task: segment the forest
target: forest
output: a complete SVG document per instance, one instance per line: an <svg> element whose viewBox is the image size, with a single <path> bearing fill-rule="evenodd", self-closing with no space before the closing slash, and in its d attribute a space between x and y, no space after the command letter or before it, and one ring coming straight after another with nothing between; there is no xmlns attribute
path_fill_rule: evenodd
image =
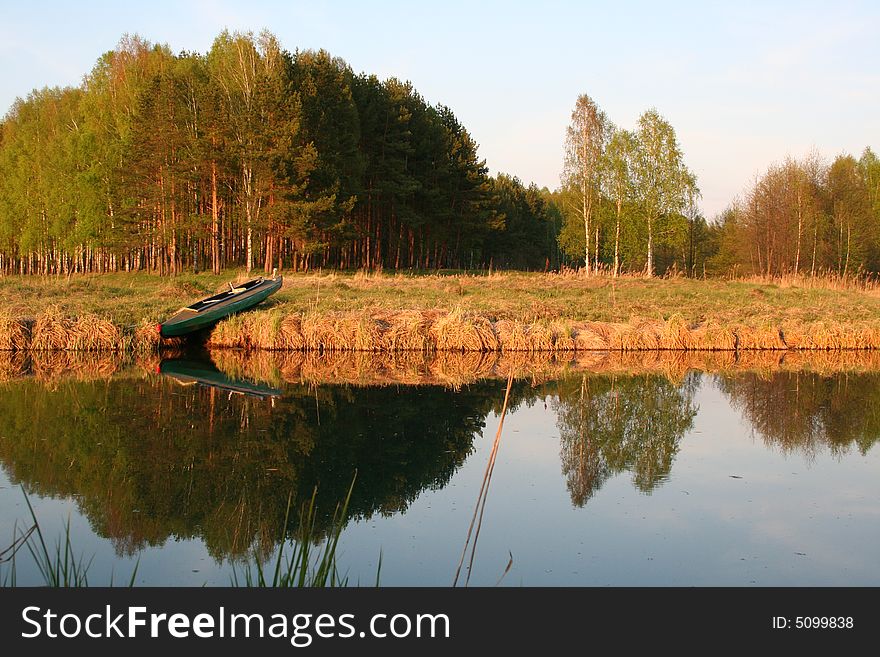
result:
<svg viewBox="0 0 880 657"><path fill-rule="evenodd" d="M17 100L0 124L0 273L59 274L143 270L168 275L233 268L305 271L317 269L413 271L511 269L548 271L567 267L587 273L708 276L860 276L880 273L880 160L869 147L858 157L841 153L830 165L817 154L770 165L718 217L703 217L697 176L688 168L673 126L654 108L644 111L632 131L615 125L590 96L579 95L564 135L565 153L559 187L552 191L503 172L491 177L476 140L448 106L428 103L409 82L355 72L347 62L324 51L287 51L269 31L258 34L221 32L207 53L181 52L129 35L100 58L79 87L41 89Z"/></svg>
<svg viewBox="0 0 880 657"><path fill-rule="evenodd" d="M234 267L305 270L315 268L420 269L498 267L546 268L560 220L546 193L511 176L488 177L486 163L478 158L476 142L447 106L430 104L407 82L354 73L348 64L324 51L287 52L268 31L258 35L221 32L207 54L173 52L135 36L125 36L115 50L102 56L79 88L43 89L17 101L3 120L0 135L0 270L7 273L63 273L146 270L167 274Z"/></svg>
<svg viewBox="0 0 880 657"><path fill-rule="evenodd" d="M717 217L706 220L699 208L700 193L696 175L688 169L673 126L653 108L642 113L634 130L617 127L590 96L579 95L566 134L566 153L561 187L552 195L564 217L558 241L565 257L589 271L662 273L677 272L692 276L838 276L842 278L880 273L880 160L868 146L858 159L845 153L837 156L830 165L814 152L801 159L789 158L769 166Z"/></svg>

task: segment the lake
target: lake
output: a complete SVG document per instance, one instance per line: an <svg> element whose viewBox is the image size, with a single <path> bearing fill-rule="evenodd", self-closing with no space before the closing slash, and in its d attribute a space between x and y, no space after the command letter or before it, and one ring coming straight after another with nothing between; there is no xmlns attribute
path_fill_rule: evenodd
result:
<svg viewBox="0 0 880 657"><path fill-rule="evenodd" d="M391 362L366 354L350 357L216 353L134 361L82 356L5 356L0 372L0 551L32 523L25 492L51 549L69 531L74 550L88 563L90 584L126 583L137 563L137 585L228 585L246 558L271 559L282 539L295 540L300 529L297 510L317 491L316 533L328 533L335 509L354 481L338 561L350 584L374 585L381 554L381 585L451 586L460 566L460 586L880 586L880 449L880 373L852 356L840 367L820 366L808 355L793 364L773 355L757 363L682 361L681 356L631 355L619 363L606 354L600 363L535 363L525 356L510 364L478 354L442 362L418 355ZM465 550L498 429L509 374L515 374L484 502ZM31 557L22 549L15 560L17 584L43 583ZM9 578L9 563L0 565L0 579Z"/></svg>

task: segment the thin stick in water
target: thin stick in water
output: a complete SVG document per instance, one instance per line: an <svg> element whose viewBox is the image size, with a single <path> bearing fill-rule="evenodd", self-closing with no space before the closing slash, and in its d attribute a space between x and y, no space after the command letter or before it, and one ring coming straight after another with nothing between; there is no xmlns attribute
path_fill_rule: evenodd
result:
<svg viewBox="0 0 880 657"><path fill-rule="evenodd" d="M482 522L483 511L485 507L485 501L498 450L510 392L513 379L513 371L509 375L499 424L482 482L474 512L468 531L465 544L455 576L453 583L454 588L457 584L461 570L474 527L479 513L479 522L469 562L469 573L472 567L476 547L476 543ZM467 580L469 582L469 574Z"/></svg>

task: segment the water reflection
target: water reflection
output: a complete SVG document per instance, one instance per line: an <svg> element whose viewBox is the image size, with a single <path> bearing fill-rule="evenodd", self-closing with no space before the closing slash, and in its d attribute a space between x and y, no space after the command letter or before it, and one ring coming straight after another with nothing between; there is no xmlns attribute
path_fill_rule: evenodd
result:
<svg viewBox="0 0 880 657"><path fill-rule="evenodd" d="M402 388L294 385L286 388L281 398L266 399L226 394L215 387L182 387L163 377L149 376L94 381L65 380L52 389L33 379L7 384L0 398L0 457L13 482L22 482L39 495L75 497L97 533L111 538L123 554L172 538L201 537L215 557L242 554L255 544L266 552L282 534L288 496L292 492L295 505L309 497L317 486L323 514L317 522L327 527L336 501L343 498L356 470L358 483L349 506L353 517L400 512L424 489L443 486L471 451L473 438L481 432L486 414L494 407L500 385L493 381L471 386L453 395L439 387ZM296 534L295 517L285 532Z"/></svg>
<svg viewBox="0 0 880 657"><path fill-rule="evenodd" d="M834 453L844 452L854 446L864 455L880 438L880 374L851 374L843 373L832 376L806 372L780 372L771 375L752 373L745 373L719 378L720 387L768 446L775 446L786 452L799 452L810 454L827 446Z"/></svg>
<svg viewBox="0 0 880 657"><path fill-rule="evenodd" d="M172 380L182 385L199 385L232 393L248 395L259 398L276 397L282 394L281 390L261 383L231 377L224 374L209 361L186 358L170 358L162 360L158 367L158 371Z"/></svg>
<svg viewBox="0 0 880 657"><path fill-rule="evenodd" d="M700 378L700 374L690 373L678 384L660 375L575 377L560 382L554 404L560 434L562 467L573 504L583 506L610 476L626 471L631 472L635 486L647 494L668 476L681 439L691 427L698 409L693 400Z"/></svg>
<svg viewBox="0 0 880 657"><path fill-rule="evenodd" d="M324 360L301 354L244 356L235 352L212 353L213 363L184 358L135 362L105 357L21 354L0 360L0 372L6 380L0 399L0 461L12 480L41 495L73 497L98 534L111 539L119 553L127 554L172 539L200 538L215 558L243 555L254 546L266 555L282 535L297 536L296 513L284 525L288 496L297 504L319 489L319 529L328 527L336 500L344 498L355 470L359 474L350 507L351 518L398 515L426 490L443 489L471 453L491 413L500 411L506 374L523 361L478 353L442 358L415 353L377 359L363 354ZM699 411L694 397L700 386L714 381L767 444L809 455L826 446L839 453L855 445L864 455L880 436L880 375L873 372L826 373L767 370L727 373L727 356L718 356L720 371L708 378L678 354L667 362L653 354L616 361L606 354L590 356L597 371L577 370L570 361L531 362L511 390L510 412L544 399L558 430L561 467L572 504L585 506L612 476L627 472L638 490L648 494L670 477L681 444ZM791 366L772 354L774 367ZM179 386L181 379L201 385Z"/></svg>

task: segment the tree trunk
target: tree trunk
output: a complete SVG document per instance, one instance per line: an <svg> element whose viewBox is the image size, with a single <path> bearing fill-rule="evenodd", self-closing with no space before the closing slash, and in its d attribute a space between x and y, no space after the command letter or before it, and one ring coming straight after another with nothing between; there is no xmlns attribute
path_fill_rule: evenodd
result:
<svg viewBox="0 0 880 657"><path fill-rule="evenodd" d="M591 209L587 199L587 188L586 177L582 184L582 209L585 234L585 272L588 276L590 273L590 215Z"/></svg>
<svg viewBox="0 0 880 657"><path fill-rule="evenodd" d="M217 168L216 161L212 160L211 167L211 187L212 209L212 236L211 240L212 260L212 270L213 274L218 275L220 271L219 234L219 214L217 184Z"/></svg>
<svg viewBox="0 0 880 657"><path fill-rule="evenodd" d="M810 274L811 278L814 277L815 273L816 250L817 246L817 241L818 223L814 227L814 237L812 253L811 268L811 272Z"/></svg>
<svg viewBox="0 0 880 657"><path fill-rule="evenodd" d="M795 275L797 275L799 271L799 264L801 247L802 225L802 210L801 206L802 200L801 195L801 191L799 188L797 198L798 207L797 209L798 219L797 238L796 255L794 271Z"/></svg>
<svg viewBox="0 0 880 657"><path fill-rule="evenodd" d="M618 197L617 204L617 211L615 231L614 261L613 270L613 277L619 277L619 245L620 237L621 203L620 197Z"/></svg>

